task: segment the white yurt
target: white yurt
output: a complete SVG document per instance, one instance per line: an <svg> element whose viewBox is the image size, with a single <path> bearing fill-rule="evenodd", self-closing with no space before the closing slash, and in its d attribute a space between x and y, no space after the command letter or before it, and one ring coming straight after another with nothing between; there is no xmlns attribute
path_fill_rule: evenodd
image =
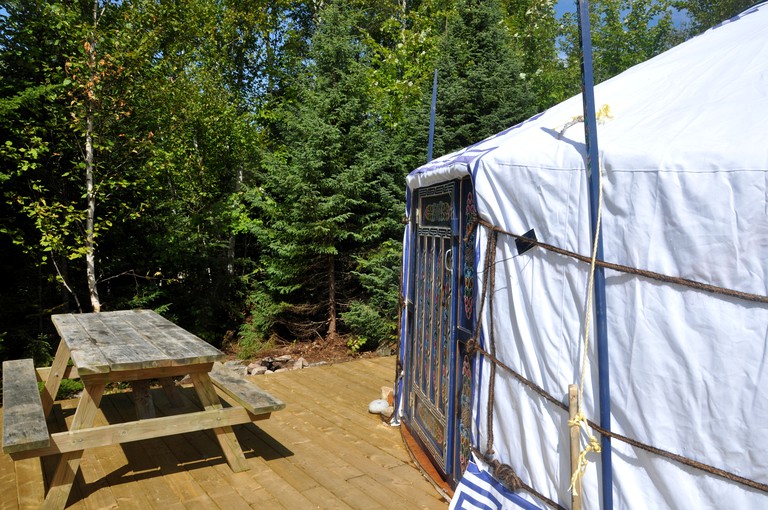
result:
<svg viewBox="0 0 768 510"><path fill-rule="evenodd" d="M583 508L685 509L690 508L768 508L768 182L768 5L764 2L686 42L595 87L600 179L598 200L591 200L581 96L576 96L516 126L465 149L434 160L409 174L404 260L398 419L408 435L452 488L454 508L572 508L575 488ZM590 212L599 213L602 254L593 266L593 229ZM581 400L568 400L574 387Z"/></svg>

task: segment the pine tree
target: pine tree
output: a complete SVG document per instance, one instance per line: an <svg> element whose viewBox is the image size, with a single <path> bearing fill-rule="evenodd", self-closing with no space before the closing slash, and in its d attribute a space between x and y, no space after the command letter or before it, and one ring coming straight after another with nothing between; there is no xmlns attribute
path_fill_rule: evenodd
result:
<svg viewBox="0 0 768 510"><path fill-rule="evenodd" d="M446 23L446 32L438 47L438 88L434 154L438 156L461 148L484 139L525 119L534 113L535 103L522 69L521 57L513 51L513 42L510 34L503 22L503 13L499 0L460 0L456 10L450 13Z"/></svg>
<svg viewBox="0 0 768 510"><path fill-rule="evenodd" d="M353 274L357 257L371 250L384 238L396 232L399 186L388 172L384 155L384 131L375 110L370 71L370 53L358 29L361 13L342 2L335 2L318 13L319 24L311 40L311 49L293 95L281 104L277 122L273 125L282 143L281 147L265 157L266 176L262 186L250 190L249 196L260 219L250 226L262 245L262 269L258 283L251 297L253 305L250 329L265 337L274 331L282 337L336 340L340 333L339 316L360 286Z"/></svg>

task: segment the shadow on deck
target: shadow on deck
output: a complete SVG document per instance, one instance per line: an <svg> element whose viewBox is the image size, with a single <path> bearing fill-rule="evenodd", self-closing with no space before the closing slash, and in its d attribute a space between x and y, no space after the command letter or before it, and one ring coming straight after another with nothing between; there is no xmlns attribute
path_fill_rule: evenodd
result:
<svg viewBox="0 0 768 510"><path fill-rule="evenodd" d="M251 378L260 386L287 404L286 409L275 413L267 420L234 428L251 469L234 474L224 460L211 430L87 450L66 508L77 509L212 509L233 510L255 508L284 509L446 509L448 505L412 462L398 428L391 427L366 411L370 401L380 396L380 387L393 385L395 358L359 360ZM0 456L0 507L4 509L38 509L39 501L18 501L17 482L36 485L32 493L43 491L38 460L23 461L16 470L10 456ZM98 421L115 421L129 418L134 411L129 394L105 395ZM54 408L56 420L70 422L76 401L65 401ZM161 390L153 394L160 413L169 410ZM46 460L43 464L44 471L50 471L51 463ZM195 399L191 390L184 395Z"/></svg>

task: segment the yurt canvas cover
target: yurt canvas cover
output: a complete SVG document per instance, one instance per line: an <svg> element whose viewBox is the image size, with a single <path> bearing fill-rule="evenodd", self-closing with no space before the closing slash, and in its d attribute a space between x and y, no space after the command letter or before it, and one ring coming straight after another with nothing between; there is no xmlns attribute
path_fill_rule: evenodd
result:
<svg viewBox="0 0 768 510"><path fill-rule="evenodd" d="M611 442L613 508L768 508L768 309L768 230L768 4L764 3L595 87L603 194L602 231L605 262L652 272L644 276L618 269L605 269L611 431L633 440L739 476L736 481L615 439ZM493 459L511 467L524 484L561 506L571 508L568 412L532 388L567 404L568 385L580 383L590 265L568 253L591 257L592 245L581 96L577 96L478 144L433 161L409 174L404 263L404 313L400 356L404 367L400 415L411 428L438 415L418 408L420 401L435 400L450 386L445 410L453 424L440 430L459 439L421 439L445 470L460 478L469 446L485 453L492 433ZM582 407L587 419L599 423L599 385L594 317L591 321ZM585 508L601 508L602 488L600 456L591 453L581 489ZM441 326L425 330L424 321L443 300ZM516 497L544 508L549 504L523 488ZM465 348L475 335L484 351L493 351L497 360ZM526 234L565 253L519 241ZM431 337L447 339L428 353L423 343ZM461 322L467 296L473 319ZM452 359L430 375L428 364L448 359ZM448 288L439 278L457 275L456 286ZM713 286L701 289L677 278ZM425 266L438 268L425 281ZM438 203L439 196L449 197L447 209ZM418 236L434 230L428 244Z"/></svg>

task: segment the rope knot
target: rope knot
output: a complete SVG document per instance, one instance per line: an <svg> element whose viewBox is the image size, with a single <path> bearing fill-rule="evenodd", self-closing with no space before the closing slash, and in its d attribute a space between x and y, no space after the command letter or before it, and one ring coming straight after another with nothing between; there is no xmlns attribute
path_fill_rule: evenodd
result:
<svg viewBox="0 0 768 510"><path fill-rule="evenodd" d="M568 422L569 427L578 427L585 423L586 422L586 418L584 414L580 411L574 416L574 418L573 419L569 419Z"/></svg>
<svg viewBox="0 0 768 510"><path fill-rule="evenodd" d="M589 437L589 446L587 447L587 451L592 451L596 453L601 453L602 450L601 445L598 439L593 435Z"/></svg>
<svg viewBox="0 0 768 510"><path fill-rule="evenodd" d="M569 427L581 427L588 436L586 448L580 451L577 466L571 477L571 483L569 489L574 495L578 495L577 487L580 487L582 478L590 461L587 456L590 452L601 453L602 449L599 440L591 432L588 428L588 423L586 418L582 411L579 411L574 418L568 421Z"/></svg>
<svg viewBox="0 0 768 510"><path fill-rule="evenodd" d="M484 453L473 447L472 451L490 467L493 472L494 478L511 491L517 492L527 487L526 486L511 466L502 463L493 457L493 450Z"/></svg>
<svg viewBox="0 0 768 510"><path fill-rule="evenodd" d="M520 491L524 486L522 481L511 466L501 463L495 459L491 465L493 469L496 479L511 491L516 492Z"/></svg>

